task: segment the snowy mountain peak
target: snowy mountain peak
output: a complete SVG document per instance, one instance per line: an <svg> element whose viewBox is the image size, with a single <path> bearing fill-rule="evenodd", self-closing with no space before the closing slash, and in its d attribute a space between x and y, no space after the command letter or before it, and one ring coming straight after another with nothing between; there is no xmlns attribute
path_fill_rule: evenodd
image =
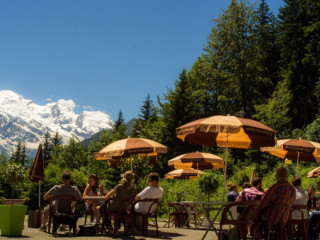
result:
<svg viewBox="0 0 320 240"><path fill-rule="evenodd" d="M103 129L109 129L112 127L113 123L110 117L102 111L84 111L79 114L74 113L76 105L73 100L69 99L70 100L61 99L56 102L51 102L44 105L35 104L32 100L25 99L20 95L10 90L0 90L0 151L7 154L10 154L16 145L17 141L20 139L27 144L27 148L36 148L38 142L42 140L45 131L48 130L53 135L57 130L65 143L68 141L70 137L74 137L76 140L81 141L89 137Z"/></svg>

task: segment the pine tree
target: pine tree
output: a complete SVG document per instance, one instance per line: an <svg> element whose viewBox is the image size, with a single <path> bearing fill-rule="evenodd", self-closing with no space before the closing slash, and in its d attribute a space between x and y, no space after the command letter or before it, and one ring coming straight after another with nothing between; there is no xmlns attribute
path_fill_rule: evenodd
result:
<svg viewBox="0 0 320 240"><path fill-rule="evenodd" d="M138 115L139 117L135 122L133 129L132 136L135 137L142 137L143 133L143 131L146 127L146 126L151 124L157 121L157 110L154 105L152 100L151 99L149 93L148 95L143 103L143 104L140 109L140 114Z"/></svg>
<svg viewBox="0 0 320 240"><path fill-rule="evenodd" d="M22 143L21 139L19 139L17 145L17 146L14 151L13 151L11 155L10 160L11 161L15 163L20 164L23 166L25 166L25 165L28 161L26 153L26 148L25 143Z"/></svg>
<svg viewBox="0 0 320 240"><path fill-rule="evenodd" d="M279 71L278 62L280 58L280 54L279 45L277 40L278 34L278 29L276 23L276 19L273 13L271 13L268 5L266 0L261 0L259 7L256 13L257 17L257 20L255 28L256 33L255 33L257 44L257 55L256 53L257 60L260 64L258 70L259 70L258 75L261 79L265 78L273 84L269 85L265 85L263 89L260 90L265 93L266 97L271 95L279 80Z"/></svg>
<svg viewBox="0 0 320 240"><path fill-rule="evenodd" d="M52 155L52 150L53 146L52 148L51 136L48 130L47 130L44 135L43 151L44 161L44 166L46 167L49 163L50 159L51 161Z"/></svg>
<svg viewBox="0 0 320 240"><path fill-rule="evenodd" d="M314 90L319 80L318 70L320 66L316 66L313 61L307 61L306 59L309 53L307 47L310 42L309 36L305 34L304 30L310 26L309 18L311 18L308 10L314 6L310 5L304 5L305 1L291 0L286 0L284 7L280 8L279 13L280 22L279 25L281 32L281 56L282 74L288 83L288 88L291 94L288 113L292 121L292 128L298 128L305 127L308 123L312 122L317 112L318 105Z"/></svg>
<svg viewBox="0 0 320 240"><path fill-rule="evenodd" d="M207 44L204 49L206 53L205 57L213 68L212 71L218 73L217 89L219 94L218 98L225 102L225 107L231 111L227 113L248 117L251 117L255 111L254 106L263 103L265 98L265 94L262 90L270 85L270 81L264 77L258 76L260 64L256 56L257 52L257 47L254 26L256 25L257 19L253 6L243 1L232 0L227 10L223 11L219 18L214 20L215 24L210 35L209 35Z"/></svg>
<svg viewBox="0 0 320 240"><path fill-rule="evenodd" d="M51 161L49 162L56 163L59 161L59 156L62 151L62 140L60 136L58 131L57 131L51 141L52 153L51 157Z"/></svg>
<svg viewBox="0 0 320 240"><path fill-rule="evenodd" d="M119 140L122 139L127 138L127 135L125 121L121 110L120 109L118 116L118 118L115 123L113 127L112 136L113 141Z"/></svg>

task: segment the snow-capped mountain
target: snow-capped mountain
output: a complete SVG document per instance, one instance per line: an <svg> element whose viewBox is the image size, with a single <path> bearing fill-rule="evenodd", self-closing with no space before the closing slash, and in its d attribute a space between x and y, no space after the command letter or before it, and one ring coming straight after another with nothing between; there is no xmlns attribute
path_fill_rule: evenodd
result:
<svg viewBox="0 0 320 240"><path fill-rule="evenodd" d="M70 137L74 137L76 140L81 141L104 129L109 129L112 127L113 123L112 119L106 114L100 111L84 111L79 114L74 113L75 103L71 100L67 100L61 99L56 102L51 102L44 105L37 105L31 100L25 99L20 95L10 90L0 90L0 151L6 154L10 154L15 147L19 139L26 143L26 147L29 149L37 149L39 141L43 141L43 135L47 129L53 136L57 130L61 136L63 142L67 142Z"/></svg>

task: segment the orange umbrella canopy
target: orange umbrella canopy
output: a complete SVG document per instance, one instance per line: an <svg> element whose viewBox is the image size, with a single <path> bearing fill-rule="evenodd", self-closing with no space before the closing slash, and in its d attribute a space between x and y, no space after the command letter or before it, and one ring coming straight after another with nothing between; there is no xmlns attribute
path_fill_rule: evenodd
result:
<svg viewBox="0 0 320 240"><path fill-rule="evenodd" d="M276 142L276 132L271 128L261 123L254 120L232 116L219 116L214 116L197 120L186 124L176 129L177 137L184 141L186 140L192 143L210 146L226 147L228 141L228 147L235 148L242 148L246 149L250 147L257 148L267 146L274 146Z"/></svg>
<svg viewBox="0 0 320 240"><path fill-rule="evenodd" d="M318 162L320 162L320 144L315 142L299 139L285 139L281 140L278 140L276 145L273 147L265 147L261 148L261 151L266 152L268 152L273 155L283 159L296 160L308 162L312 162L316 160ZM299 159L298 157L299 154Z"/></svg>
<svg viewBox="0 0 320 240"><path fill-rule="evenodd" d="M316 178L320 176L320 167L318 167L308 173L307 176L309 178Z"/></svg>
<svg viewBox="0 0 320 240"><path fill-rule="evenodd" d="M208 153L195 152L191 153L183 154L172 159L168 161L168 165L170 166L174 166L175 169L189 169L193 168L202 170L216 168L214 169L223 168L224 166L224 160L221 158L215 155Z"/></svg>
<svg viewBox="0 0 320 240"><path fill-rule="evenodd" d="M107 160L124 158L134 154L143 154L151 156L154 156L158 154L162 154L167 153L167 147L157 142L148 139L138 138L128 138L126 139L118 140L106 146L94 155L96 160Z"/></svg>
<svg viewBox="0 0 320 240"><path fill-rule="evenodd" d="M168 179L197 179L198 175L204 174L205 173L199 170L198 171L192 168L190 169L177 169L170 172L165 175L165 178Z"/></svg>

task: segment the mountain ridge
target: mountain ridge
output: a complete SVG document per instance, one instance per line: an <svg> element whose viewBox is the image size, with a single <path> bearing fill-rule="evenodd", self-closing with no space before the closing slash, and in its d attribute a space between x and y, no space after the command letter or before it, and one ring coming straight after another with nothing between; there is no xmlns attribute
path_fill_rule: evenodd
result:
<svg viewBox="0 0 320 240"><path fill-rule="evenodd" d="M43 140L43 135L48 130L52 136L58 131L64 144L72 137L78 141L82 141L101 131L103 129L111 129L113 125L113 121L108 115L101 111L93 111L85 110L78 114L74 112L76 105L73 100L60 99L55 102L49 102L44 105L38 105L31 100L27 99L11 90L0 90L0 151L6 155L10 155L19 140L26 143L26 148L33 150L37 148L39 143Z"/></svg>

